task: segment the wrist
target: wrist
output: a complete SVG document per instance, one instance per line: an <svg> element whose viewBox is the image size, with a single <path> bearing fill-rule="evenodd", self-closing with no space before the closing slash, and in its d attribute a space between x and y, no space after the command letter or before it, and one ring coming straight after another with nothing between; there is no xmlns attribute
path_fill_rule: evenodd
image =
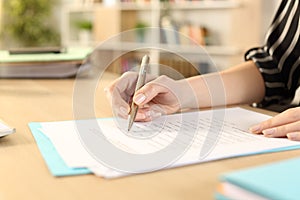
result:
<svg viewBox="0 0 300 200"><path fill-rule="evenodd" d="M193 88L188 79L177 80L178 89L176 90L177 92L176 96L177 96L180 106L181 109L186 109L199 108L198 98L197 97L197 93Z"/></svg>

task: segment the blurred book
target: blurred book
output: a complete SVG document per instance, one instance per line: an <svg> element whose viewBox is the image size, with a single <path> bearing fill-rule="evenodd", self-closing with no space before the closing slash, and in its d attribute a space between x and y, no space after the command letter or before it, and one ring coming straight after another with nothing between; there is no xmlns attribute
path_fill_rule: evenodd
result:
<svg viewBox="0 0 300 200"><path fill-rule="evenodd" d="M300 195L299 185L300 181L300 175L299 171L300 165L300 158L295 158L297 159L292 159L261 166L255 167L248 169L237 171L230 173L221 176L221 181L217 190L216 199L249 199L253 200L272 199L287 199L291 200L295 199L299 199Z"/></svg>
<svg viewBox="0 0 300 200"><path fill-rule="evenodd" d="M160 21L161 33L161 43L172 44L179 44L180 41L179 40L178 29L176 24L174 20L169 15L165 14L165 15L161 17Z"/></svg>
<svg viewBox="0 0 300 200"><path fill-rule="evenodd" d="M35 49L30 49L29 51L22 49L17 49L9 51L0 51L0 77L3 78L63 78L72 77L76 75L79 69L83 62L92 51L92 49L88 48L68 48L63 51L59 52L58 51L52 52L44 50L39 52ZM82 72L85 70L81 70Z"/></svg>

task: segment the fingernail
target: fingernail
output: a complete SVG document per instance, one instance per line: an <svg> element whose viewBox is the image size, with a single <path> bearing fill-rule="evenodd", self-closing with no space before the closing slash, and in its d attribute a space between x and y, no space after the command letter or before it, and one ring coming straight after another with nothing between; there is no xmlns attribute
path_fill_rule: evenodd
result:
<svg viewBox="0 0 300 200"><path fill-rule="evenodd" d="M261 131L261 127L259 123L258 125L256 125L250 128L250 131L253 133L259 133Z"/></svg>
<svg viewBox="0 0 300 200"><path fill-rule="evenodd" d="M161 113L153 111L152 109L151 111L147 111L145 114L147 118L148 117L152 119L159 117L162 115Z"/></svg>
<svg viewBox="0 0 300 200"><path fill-rule="evenodd" d="M147 97L143 94L138 94L135 98L134 100L136 104L141 104L146 98Z"/></svg>
<svg viewBox="0 0 300 200"><path fill-rule="evenodd" d="M146 118L146 115L141 113L137 113L136 119L138 120L142 120Z"/></svg>
<svg viewBox="0 0 300 200"><path fill-rule="evenodd" d="M152 116L151 115L151 112L153 111L147 111L146 113L145 111L145 116L148 117Z"/></svg>
<svg viewBox="0 0 300 200"><path fill-rule="evenodd" d="M124 107L121 106L119 109L121 114L124 115L128 115L128 110Z"/></svg>
<svg viewBox="0 0 300 200"><path fill-rule="evenodd" d="M162 116L162 114L158 112L155 112L153 116L152 115L152 119L157 118L161 116Z"/></svg>
<svg viewBox="0 0 300 200"><path fill-rule="evenodd" d="M295 132L291 132L293 133L288 133L287 135L288 139L293 140L299 140L298 137L299 137L299 133Z"/></svg>
<svg viewBox="0 0 300 200"><path fill-rule="evenodd" d="M274 134L276 129L274 128L270 128L272 129L267 129L262 131L265 136L273 136L273 134Z"/></svg>

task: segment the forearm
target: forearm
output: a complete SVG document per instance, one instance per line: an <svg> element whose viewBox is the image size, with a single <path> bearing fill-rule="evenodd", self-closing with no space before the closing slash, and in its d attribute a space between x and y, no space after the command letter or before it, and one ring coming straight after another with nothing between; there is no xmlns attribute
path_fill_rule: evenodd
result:
<svg viewBox="0 0 300 200"><path fill-rule="evenodd" d="M199 76L193 77L187 79L194 92L194 94L197 98L198 107L206 107L226 105L252 103L261 101L265 93L265 89L263 79L260 73L255 65L252 61L249 61L233 67L229 69L222 71L218 73L212 73ZM191 105L195 105L195 103L191 103Z"/></svg>

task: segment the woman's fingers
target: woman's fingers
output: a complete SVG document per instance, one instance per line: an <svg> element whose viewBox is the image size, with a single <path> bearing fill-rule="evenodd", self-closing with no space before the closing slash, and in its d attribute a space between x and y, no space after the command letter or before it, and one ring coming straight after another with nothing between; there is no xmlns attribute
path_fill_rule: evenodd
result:
<svg viewBox="0 0 300 200"><path fill-rule="evenodd" d="M143 105L149 102L159 94L165 93L169 92L168 88L154 81L146 84L139 90L136 93L133 98L133 101L138 105ZM161 79L160 77L159 79Z"/></svg>
<svg viewBox="0 0 300 200"><path fill-rule="evenodd" d="M298 107L296 108L292 108L285 111L272 118L261 123L250 128L250 131L254 133L263 133L265 136L270 137L287 137L292 140L300 140L300 108Z"/></svg>
<svg viewBox="0 0 300 200"><path fill-rule="evenodd" d="M286 137L287 135L287 134L295 132L300 132L300 121L296 121L298 122L295 122L279 126L266 129L262 131L263 134L268 137Z"/></svg>
<svg viewBox="0 0 300 200"><path fill-rule="evenodd" d="M143 107L140 107L138 110L137 116L136 117L136 121L144 122L151 121L165 114L165 112L161 106L156 104L147 104Z"/></svg>
<svg viewBox="0 0 300 200"><path fill-rule="evenodd" d="M288 133L287 136L290 140L299 141L300 141L300 132L290 132L292 133Z"/></svg>
<svg viewBox="0 0 300 200"><path fill-rule="evenodd" d="M135 88L138 76L138 73L134 72L127 72L110 84L105 90L106 95L109 100L113 110L114 116L125 118L127 118L130 111L130 105L132 101L132 97L135 91ZM147 74L146 78L146 82L148 82L156 78L155 77L155 76Z"/></svg>
<svg viewBox="0 0 300 200"><path fill-rule="evenodd" d="M273 127L282 126L280 125L288 124L293 122L300 121L300 108L298 107L296 108L292 108L285 111L272 118L261 123L250 128L251 132L256 133L262 133L263 130L269 129Z"/></svg>
<svg viewBox="0 0 300 200"><path fill-rule="evenodd" d="M131 100L134 91L137 78L137 73L131 72L126 72L128 73L124 73L121 77L117 79L105 89L105 91L106 95L109 100L113 110L114 116L125 118L127 118L130 107L129 103Z"/></svg>

